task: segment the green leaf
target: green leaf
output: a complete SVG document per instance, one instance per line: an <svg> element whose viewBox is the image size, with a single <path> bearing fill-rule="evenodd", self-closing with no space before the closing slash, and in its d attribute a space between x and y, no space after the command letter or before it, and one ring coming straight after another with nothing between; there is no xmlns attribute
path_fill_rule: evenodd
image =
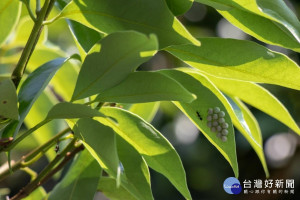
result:
<svg viewBox="0 0 300 200"><path fill-rule="evenodd" d="M130 107L129 111L135 114L136 114L142 118L146 121L150 123L153 119L159 108L160 102L151 102L149 103L143 103L135 104Z"/></svg>
<svg viewBox="0 0 300 200"><path fill-rule="evenodd" d="M108 89L101 93L96 97L95 101L106 102L129 103L140 103L158 101L168 101L172 100L177 101L191 102L196 98L188 91L177 82L176 81L156 72L134 72L129 75L126 79L119 84L112 88Z"/></svg>
<svg viewBox="0 0 300 200"><path fill-rule="evenodd" d="M20 121L23 121L28 112L35 101L44 89L48 84L59 68L66 62L66 58L60 58L56 59L46 63L30 74L21 86L19 93L20 113L20 117L21 117Z"/></svg>
<svg viewBox="0 0 300 200"><path fill-rule="evenodd" d="M228 113L228 103L226 99L206 78L196 74L186 74L180 71L172 70L163 70L159 72L164 74L174 79L180 83L190 91L197 95L197 99L191 103L177 102L173 102L186 116L190 118L193 123L194 123L203 134L220 152L230 164L234 172L236 177L238 177L238 167L236 155L235 140L234 131L231 119ZM214 108L219 107L225 114L224 118L228 125L228 130L227 141L223 142L217 135L216 133L211 131L207 124L208 108ZM198 113L200 116L199 118Z"/></svg>
<svg viewBox="0 0 300 200"><path fill-rule="evenodd" d="M157 171L167 177L170 181L181 193L186 199L191 199L191 197L187 187L186 181L185 172L180 159L174 148L172 146L164 137L161 133L156 130L153 126L142 119L136 115L122 109L114 108L102 107L101 110L104 114L116 120L117 124L111 120L104 118L98 118L99 121L104 124L113 128L115 132L119 135L130 144L142 155L149 166L153 169Z"/></svg>
<svg viewBox="0 0 300 200"><path fill-rule="evenodd" d="M254 5L255 3L256 5L253 10L254 11L261 13L259 14L274 21L275 21L283 26L280 27L283 29L287 29L300 44L300 25L299 21L297 17L292 10L288 7L284 1L278 0L258 0L254 1L252 0ZM248 8L248 5L245 5L246 8Z"/></svg>
<svg viewBox="0 0 300 200"><path fill-rule="evenodd" d="M251 134L262 147L263 143L263 140L260 128L258 123L255 117L249 109L239 98L235 97L230 97L233 102L232 107L234 107L233 104L234 104L239 107L240 111L242 112L243 118L243 119L246 123L251 133ZM239 129L238 126L237 128ZM230 103L232 103L231 101ZM240 121L242 121L241 119Z"/></svg>
<svg viewBox="0 0 300 200"><path fill-rule="evenodd" d="M50 83L55 91L60 97L66 101L70 101L71 98L75 87L76 81L78 74L78 67L73 64L70 58L70 62L66 62L55 75L51 81ZM38 46L33 53L28 65L29 65L27 69L29 70L33 70L35 69L46 62L55 59L59 57L66 57L67 55L58 48L56 47L55 47L50 48Z"/></svg>
<svg viewBox="0 0 300 200"><path fill-rule="evenodd" d="M298 126L291 116L288 111L280 101L268 91L262 87L254 83L234 80L217 78L213 76L209 76L209 79L213 81L217 86L221 90L230 95L237 97L243 101L259 109L278 120L289 127L294 131L300 135L300 130ZM283 72L278 72L281 73Z"/></svg>
<svg viewBox="0 0 300 200"><path fill-rule="evenodd" d="M72 1L73 0L57 0L57 5L59 9L63 9L66 5Z"/></svg>
<svg viewBox="0 0 300 200"><path fill-rule="evenodd" d="M69 103L70 102L62 102L64 103L59 103L52 107L53 108L49 111L47 117L45 118L49 120L52 119L65 119L84 118L91 118L96 116L100 117L103 116L101 117L105 116L98 111L86 105Z"/></svg>
<svg viewBox="0 0 300 200"><path fill-rule="evenodd" d="M293 38L291 38L291 34L284 32L281 25L267 19L254 14L243 11L237 9L233 9L229 11L219 11L220 14L225 18L232 24L242 30L246 33L250 35L263 42L274 45L280 46L286 48L291 49L297 52L300 52L300 44ZM275 34L269 34L271 33L277 33Z"/></svg>
<svg viewBox="0 0 300 200"><path fill-rule="evenodd" d="M63 51L56 47L53 47L53 46L50 48L43 45L40 45L36 47L32 54L27 66L26 71L31 72L35 71L38 68L48 62L57 58L60 58L67 57L67 55L63 53ZM15 61L10 64L17 64L18 60L17 58Z"/></svg>
<svg viewBox="0 0 300 200"><path fill-rule="evenodd" d="M17 23L18 20L20 16L21 10L21 2L17 0L1 0L0 3L0 20L1 24L0 35L0 48L2 45L6 40Z"/></svg>
<svg viewBox="0 0 300 200"><path fill-rule="evenodd" d="M137 151L128 143L122 138L119 135L117 138L117 143L118 155L121 162L123 166L127 181L133 186L131 190L132 191L133 189L134 195L135 193L138 198L139 199L152 200L153 198L151 190L150 180L150 176L148 167L145 161Z"/></svg>
<svg viewBox="0 0 300 200"><path fill-rule="evenodd" d="M300 51L300 25L299 21L295 15L282 0L242 0L244 1L236 0L196 0L196 1L212 6L217 9L219 13L231 23L250 35L251 35L264 42L271 44L280 46L291 49L295 51ZM220 8L220 4L221 5L225 6L225 9ZM275 34L269 34L272 33L277 33Z"/></svg>
<svg viewBox="0 0 300 200"><path fill-rule="evenodd" d="M31 108L34 103L43 91L58 69L66 62L66 58L58 58L56 59L46 63L30 74L21 86L18 97L19 105L19 109L20 119L17 121L11 122L15 124L16 124L16 128L14 130L14 137L15 137L19 130L24 120Z"/></svg>
<svg viewBox="0 0 300 200"><path fill-rule="evenodd" d="M202 4L205 4L219 10L227 10L232 9L233 5L231 4L234 2L230 2L230 0L225 2L224 0L196 0L194 1Z"/></svg>
<svg viewBox="0 0 300 200"><path fill-rule="evenodd" d="M57 93L59 97L66 101L70 101L72 95L75 87L77 77L79 72L78 67L72 63L70 57L70 62L66 62L55 75L49 84L53 86L53 90ZM45 46L39 45L34 50L27 66L26 70L30 72L35 70L42 65L55 59L61 57L67 57L66 53L65 53L56 46L51 45L51 48ZM18 61L20 55L13 57L10 63L16 65Z"/></svg>
<svg viewBox="0 0 300 200"><path fill-rule="evenodd" d="M47 194L47 193L43 187L41 186L39 187L31 193L25 198L22 200L44 200L46 198Z"/></svg>
<svg viewBox="0 0 300 200"><path fill-rule="evenodd" d="M75 65L70 62L66 62L55 75L51 81L50 84L52 87L53 85L52 89L57 95L58 98L62 101L70 101L75 87L77 76L78 78L78 71Z"/></svg>
<svg viewBox="0 0 300 200"><path fill-rule="evenodd" d="M49 84L54 87L52 88L55 92L61 99L61 100L70 101L72 95L75 87L76 81L76 79L78 75L78 67L73 64L75 63L70 62L66 62L55 75L49 83ZM57 58L62 57L67 57L67 55L58 48L53 46L50 48L41 45L36 47L31 57L27 67L26 70L30 72L35 70L40 66ZM17 64L19 57L20 56L16 56L16 57L11 60L10 59L10 64Z"/></svg>
<svg viewBox="0 0 300 200"><path fill-rule="evenodd" d="M115 179L108 177L102 177L99 182L98 185L98 190L111 200L118 200L122 199L127 200L136 200L136 198L125 189L122 185L119 187L117 187L117 184Z"/></svg>
<svg viewBox="0 0 300 200"><path fill-rule="evenodd" d="M19 115L18 114L18 110L17 95L15 86L11 79L2 79L0 76L0 117L1 119L6 118L18 120Z"/></svg>
<svg viewBox="0 0 300 200"><path fill-rule="evenodd" d="M135 30L147 34L156 33L160 43L160 49L170 45L177 44L192 43L196 45L200 44L185 28L174 15L173 17L166 4L163 0L156 1L148 0L141 1L131 0L121 0L115 1L99 0L96 2L93 0L86 0L83 2L78 0L74 0L64 8L60 14L56 18L56 20L60 18L66 18L74 20L100 32L108 34L119 31L128 30Z"/></svg>
<svg viewBox="0 0 300 200"><path fill-rule="evenodd" d="M181 15L185 13L185 12L189 10L192 5L194 1L195 0L166 0L166 2L169 8L172 12L173 14L177 16L177 15Z"/></svg>
<svg viewBox="0 0 300 200"><path fill-rule="evenodd" d="M235 121L237 120L232 120L237 129L242 133L253 148L257 154L261 162L265 172L267 178L268 176L269 178L269 173L266 162L263 149L263 145L261 131L260 129L257 121L249 109L238 98L233 98L227 97L227 98L240 122Z"/></svg>
<svg viewBox="0 0 300 200"><path fill-rule="evenodd" d="M81 24L75 21L69 20L68 19L68 24L71 31L73 35L76 39L77 41L86 53L90 52L89 51L102 37L101 33L100 33Z"/></svg>
<svg viewBox="0 0 300 200"><path fill-rule="evenodd" d="M126 32L119 32L111 34L101 40L101 48L100 52L90 54L86 58L83 64L80 72L78 78L72 99L75 100L96 94L119 83L141 64L145 62L157 52L157 41L154 35L147 36L133 31L128 31Z"/></svg>
<svg viewBox="0 0 300 200"><path fill-rule="evenodd" d="M75 135L83 141L86 148L97 161L102 168L115 178L116 178L121 174L118 172L119 168L119 160L117 152L115 134L113 130L108 126L106 126L92 119L86 118L78 120L74 130Z"/></svg>
<svg viewBox="0 0 300 200"><path fill-rule="evenodd" d="M80 119L77 123L74 130L76 136L83 140L84 144L87 149L93 156L98 162L101 166L108 174L117 179L117 185L121 184L131 193L139 199L152 199L151 190L149 195L150 184L147 190L147 184L150 180L142 180L147 178L147 173L145 167L148 168L143 163L143 159L136 157L140 155L134 152L129 146L121 142L120 142L120 149L126 148L126 151L120 153L120 150L117 154L117 149L115 135L114 131L108 126L102 124L97 121L90 119ZM124 178L124 171L121 175L121 168L119 165L119 160L118 153L122 156L122 163L125 169L126 174ZM137 162L141 165L136 166ZM123 153L127 155L121 154Z"/></svg>
<svg viewBox="0 0 300 200"><path fill-rule="evenodd" d="M67 173L64 177L54 188L50 194L48 200L72 200L93 199L97 189L97 185L99 181L101 174L102 169L98 164L96 160L90 154L87 150L85 150L79 154L73 162Z"/></svg>
<svg viewBox="0 0 300 200"><path fill-rule="evenodd" d="M173 46L165 49L169 52L189 65L198 69L203 72L219 77L249 81L273 84L279 85L290 88L300 90L300 70L299 66L285 55L271 51L264 47L253 42L232 39L210 38L201 38L202 46L198 47L190 45Z"/></svg>
<svg viewBox="0 0 300 200"><path fill-rule="evenodd" d="M200 81L204 81L206 82L206 86L220 99L227 110L228 113L235 127L240 131L250 144L256 152L261 161L265 171L267 177L269 175L264 156L263 151L262 140L260 132L259 127L254 127L253 124L257 120L253 119L250 119L249 113L245 108L241 108L241 103L236 103L229 98L224 96L214 84L209 79L211 76L208 78L201 74L195 70L187 69L183 68L181 70L187 73Z"/></svg>

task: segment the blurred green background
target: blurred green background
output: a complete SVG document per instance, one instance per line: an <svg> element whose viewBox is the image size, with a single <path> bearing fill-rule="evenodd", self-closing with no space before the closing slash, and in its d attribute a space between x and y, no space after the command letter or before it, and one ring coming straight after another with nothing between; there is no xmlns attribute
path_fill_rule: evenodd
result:
<svg viewBox="0 0 300 200"><path fill-rule="evenodd" d="M254 108L250 107L251 110L256 117L260 125L264 141L265 154L270 172L270 179L295 179L295 195L281 195L280 194L274 195L240 194L235 196L227 194L223 189L223 183L225 179L234 175L230 166L222 156L195 127L173 104L166 102L162 102L160 109L153 121L152 124L165 135L174 146L178 152L183 162L186 171L188 184L194 200L231 199L235 198L242 199L300 199L300 152L299 150L300 138L285 126L269 116ZM178 17L182 22L191 32L195 37L213 37L232 38L250 40L265 45L236 28L224 19L214 9L195 2L191 9L185 15ZM240 174L239 179L242 183L245 179L253 181L256 179L266 180L264 172L259 160L254 151L240 133L236 129L236 145ZM61 20L48 27L48 40L70 55L78 51L65 21ZM296 122L300 122L300 93L297 91L277 86L263 85L285 105L292 115ZM177 200L184 199L169 182L161 175L151 170L151 177L154 196L156 200ZM166 52L159 52L156 56L146 63L141 66L139 70L155 70L163 68L170 68L184 65ZM12 194L16 193L23 186L29 181L29 177L23 172L18 172L11 177L1 182L0 183L0 188L10 188ZM300 54L278 47L266 45L269 48L287 55L300 65ZM29 151L36 144L29 138L22 148L19 148L14 157L17 158L24 154L24 151ZM291 0L286 2L297 15L299 20L300 14L300 0ZM33 169L39 171L47 164L47 159L43 159L34 165ZM10 73L13 66L9 65L4 65L0 63L0 72L5 73ZM49 192L55 183L55 179L45 184L45 189ZM6 161L6 157L1 154L0 159L1 164ZM23 8L22 16L25 16L27 11ZM106 199L99 194L97 199ZM15 54L20 50L16 49L11 54ZM8 191L1 189L0 193L5 193Z"/></svg>

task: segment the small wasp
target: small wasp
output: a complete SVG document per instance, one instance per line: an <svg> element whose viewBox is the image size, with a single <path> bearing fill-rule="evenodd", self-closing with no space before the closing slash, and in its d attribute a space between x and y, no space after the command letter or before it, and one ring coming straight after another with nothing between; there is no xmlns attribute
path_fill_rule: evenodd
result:
<svg viewBox="0 0 300 200"><path fill-rule="evenodd" d="M197 110L196 113L199 119L202 121L203 119L199 112Z"/></svg>

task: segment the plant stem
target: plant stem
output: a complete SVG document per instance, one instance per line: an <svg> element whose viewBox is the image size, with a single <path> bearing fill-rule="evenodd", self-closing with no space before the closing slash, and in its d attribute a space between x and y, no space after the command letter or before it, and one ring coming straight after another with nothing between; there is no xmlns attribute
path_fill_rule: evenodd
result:
<svg viewBox="0 0 300 200"><path fill-rule="evenodd" d="M47 178L49 173L51 173L52 169L53 168L58 164L60 160L66 156L70 156L72 154L68 152L71 150L74 150L75 152L76 148L74 149L75 140L76 139L72 140L62 152L58 154L57 155L54 160L49 163L42 171L37 177L36 179L35 179L22 189L16 195L11 198L11 200L18 200L26 197L38 187L39 187L44 179L45 178Z"/></svg>
<svg viewBox="0 0 300 200"><path fill-rule="evenodd" d="M25 172L29 175L30 175L31 179L32 180L36 178L37 177L37 173L33 170L28 167L23 168L20 170L23 170Z"/></svg>
<svg viewBox="0 0 300 200"><path fill-rule="evenodd" d="M84 148L83 144L82 143L81 145L77 147L70 153L69 154L67 153L61 163L46 175L43 179L44 180L41 180L39 185L41 185L51 178L53 176L65 166L71 158L72 158L79 152L85 149Z"/></svg>
<svg viewBox="0 0 300 200"><path fill-rule="evenodd" d="M46 20L50 13L54 5L56 0L50 0L50 2L47 10L46 15L42 23Z"/></svg>
<svg viewBox="0 0 300 200"><path fill-rule="evenodd" d="M38 15L38 13L39 13L41 9L40 4L40 0L36 0L36 15Z"/></svg>
<svg viewBox="0 0 300 200"><path fill-rule="evenodd" d="M47 152L48 149L56 143L59 139L61 137L71 130L70 128L67 128L65 129L53 137L47 142L41 146L37 148L28 154L24 156L17 162L13 164L12 163L11 169L13 172L21 168L26 167L30 165L36 161L43 155ZM8 167L5 171L0 174L0 180L1 180L10 175L10 171Z"/></svg>
<svg viewBox="0 0 300 200"><path fill-rule="evenodd" d="M75 139L71 141L65 148L61 153L58 153L54 160L50 162L44 170L42 170L42 171L34 181L34 182L39 183L40 180L46 175L47 175L50 170L58 164L58 163L67 153L68 152L74 148L75 140Z"/></svg>
<svg viewBox="0 0 300 200"><path fill-rule="evenodd" d="M36 45L43 28L43 22L47 17L54 4L55 0L45 0L43 7L40 12L39 12L37 17L33 28L29 38L27 42L20 58L12 74L11 78L17 88L22 78L24 72L26 68L27 64Z"/></svg>
<svg viewBox="0 0 300 200"><path fill-rule="evenodd" d="M35 126L24 133L9 145L2 150L6 151L10 151L12 149L19 143L29 135L44 125L51 121L52 120L45 120L39 123Z"/></svg>
<svg viewBox="0 0 300 200"><path fill-rule="evenodd" d="M24 159L24 163L23 166L29 166L25 164L25 162L28 163L37 156L41 154L42 155L52 146L58 141L59 141L60 137L61 137L71 130L70 128L66 128L53 137L47 142L41 146L39 147L31 153Z"/></svg>
<svg viewBox="0 0 300 200"><path fill-rule="evenodd" d="M29 15L34 22L36 22L36 20L37 20L32 11L30 7L30 0L25 2L24 2L28 11Z"/></svg>

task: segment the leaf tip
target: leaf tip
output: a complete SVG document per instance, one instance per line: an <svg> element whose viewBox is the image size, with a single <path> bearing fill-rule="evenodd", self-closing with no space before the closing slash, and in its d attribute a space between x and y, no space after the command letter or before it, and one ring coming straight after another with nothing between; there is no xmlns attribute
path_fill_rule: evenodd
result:
<svg viewBox="0 0 300 200"><path fill-rule="evenodd" d="M269 178L270 176L268 169L265 169L266 178Z"/></svg>
<svg viewBox="0 0 300 200"><path fill-rule="evenodd" d="M298 125L295 126L297 127L292 130L296 133L296 134L300 136L300 129Z"/></svg>
<svg viewBox="0 0 300 200"><path fill-rule="evenodd" d="M149 39L154 40L157 44L158 46L158 40L156 34L152 33L150 34L149 35Z"/></svg>
<svg viewBox="0 0 300 200"><path fill-rule="evenodd" d="M201 42L199 40L195 39L195 41L194 39L192 43L196 46L200 47L201 46Z"/></svg>
<svg viewBox="0 0 300 200"><path fill-rule="evenodd" d="M192 93L191 92L191 97L189 103L190 103L197 99L197 95L196 95Z"/></svg>
<svg viewBox="0 0 300 200"><path fill-rule="evenodd" d="M234 163L230 163L231 166L233 170L235 178L237 178L238 180L239 174L239 170L237 161L235 158L235 163L233 164Z"/></svg>
<svg viewBox="0 0 300 200"><path fill-rule="evenodd" d="M237 179L238 179L239 175L239 174L238 170L234 170L234 174Z"/></svg>

